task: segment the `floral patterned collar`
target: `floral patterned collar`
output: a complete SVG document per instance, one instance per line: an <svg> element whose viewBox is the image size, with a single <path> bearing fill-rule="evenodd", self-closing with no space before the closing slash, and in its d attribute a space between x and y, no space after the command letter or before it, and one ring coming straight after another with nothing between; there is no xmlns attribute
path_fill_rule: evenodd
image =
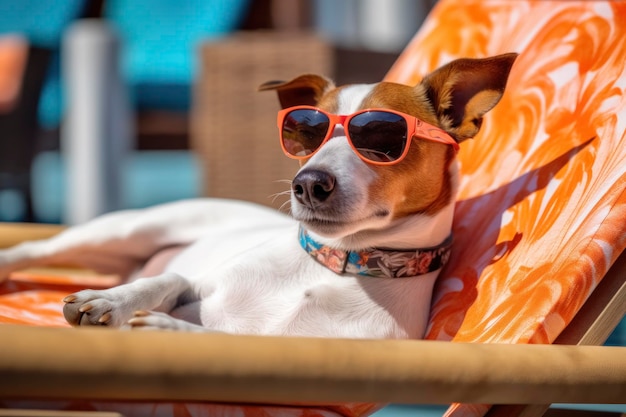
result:
<svg viewBox="0 0 626 417"><path fill-rule="evenodd" d="M414 277L438 270L446 264L450 256L452 240L452 234L440 245L431 248L404 250L378 249L374 248L360 251L347 251L335 249L317 242L307 232L301 225L299 232L299 241L304 250L319 262L334 272L340 274L345 273L384 278L397 278Z"/></svg>

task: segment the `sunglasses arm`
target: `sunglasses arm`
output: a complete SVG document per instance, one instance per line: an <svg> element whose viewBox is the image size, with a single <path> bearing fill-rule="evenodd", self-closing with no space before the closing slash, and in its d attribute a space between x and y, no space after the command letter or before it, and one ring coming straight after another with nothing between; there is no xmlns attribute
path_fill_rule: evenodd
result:
<svg viewBox="0 0 626 417"><path fill-rule="evenodd" d="M413 135L423 139L441 143L452 146L457 153L459 150L459 146L458 142L451 137L448 133L441 129L423 121L415 117L414 131Z"/></svg>

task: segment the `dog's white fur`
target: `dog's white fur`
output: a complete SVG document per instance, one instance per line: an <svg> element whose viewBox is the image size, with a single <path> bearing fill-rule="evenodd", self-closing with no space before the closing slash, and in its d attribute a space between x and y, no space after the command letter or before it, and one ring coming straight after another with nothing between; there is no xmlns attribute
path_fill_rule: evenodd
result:
<svg viewBox="0 0 626 417"><path fill-rule="evenodd" d="M307 222L311 214L292 196L292 217L263 207L243 202L213 199L202 199L177 202L142 210L111 213L83 225L71 228L51 239L24 243L0 252L0 280L16 269L34 265L72 263L132 278L129 283L106 290L85 290L66 298L66 316L76 324L122 326L129 325L133 328L224 332L245 334L290 335L360 338L421 338L425 333L433 286L439 270L414 278L386 279L336 274L314 260L301 248L297 238L299 221ZM300 169L323 169L333 174L343 191L343 203L350 207L325 236L309 231L318 240L339 248L355 250L371 247L403 248L430 247L440 244L450 234L458 176L457 162L450 164L451 196L447 205L435 214L415 214L394 219L388 207L372 207L368 198L369 186L377 177L376 171L354 154L340 126L335 129L333 138ZM360 85L342 89L337 98L337 114L349 114L357 111L376 85ZM155 276L141 277L141 270L152 257L169 248L180 250Z"/></svg>

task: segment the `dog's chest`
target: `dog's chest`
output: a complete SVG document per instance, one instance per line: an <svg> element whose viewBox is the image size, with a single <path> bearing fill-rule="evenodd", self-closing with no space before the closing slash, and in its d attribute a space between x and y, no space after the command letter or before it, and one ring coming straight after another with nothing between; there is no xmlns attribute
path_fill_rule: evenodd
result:
<svg viewBox="0 0 626 417"><path fill-rule="evenodd" d="M189 247L169 268L189 278L193 283L198 299L178 308L172 315L197 323L214 330L232 333L286 335L383 338L420 337L425 323L423 302L416 306L416 301L425 301L424 294L433 286L428 278L415 280L395 280L338 275L316 262L298 245L296 224L283 227L259 228L238 236L243 230L218 230Z"/></svg>

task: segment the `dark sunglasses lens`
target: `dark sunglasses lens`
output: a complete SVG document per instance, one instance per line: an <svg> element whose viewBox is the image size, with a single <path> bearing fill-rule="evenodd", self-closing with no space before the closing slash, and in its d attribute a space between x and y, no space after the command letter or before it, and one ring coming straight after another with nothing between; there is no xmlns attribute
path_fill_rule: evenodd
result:
<svg viewBox="0 0 626 417"><path fill-rule="evenodd" d="M371 111L357 115L351 119L348 127L349 135L354 146L363 157L374 162L393 162L402 156L407 142L407 127L406 120L402 117L396 114L382 111Z"/></svg>
<svg viewBox="0 0 626 417"><path fill-rule="evenodd" d="M289 112L285 118L282 127L282 137L284 148L290 155L297 156L306 156L311 154L319 148L325 138L329 128L330 121L326 115L318 111L311 109L300 109Z"/></svg>

